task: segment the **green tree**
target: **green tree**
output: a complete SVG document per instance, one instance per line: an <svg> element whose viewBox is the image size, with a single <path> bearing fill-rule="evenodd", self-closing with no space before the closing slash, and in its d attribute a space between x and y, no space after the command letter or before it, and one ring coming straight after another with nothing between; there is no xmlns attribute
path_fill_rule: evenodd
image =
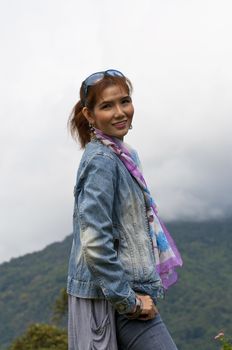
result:
<svg viewBox="0 0 232 350"><path fill-rule="evenodd" d="M8 350L68 350L67 332L64 330L52 325L44 324L34 324L30 326L22 336L15 340Z"/></svg>
<svg viewBox="0 0 232 350"><path fill-rule="evenodd" d="M222 331L217 335L216 335L214 339L220 342L222 346L221 349L222 350L232 350L232 345L231 341L226 338L224 332Z"/></svg>
<svg viewBox="0 0 232 350"><path fill-rule="evenodd" d="M54 322L56 324L60 324L65 316L67 315L68 305L68 295L65 288L62 288L58 297L55 301L55 303L53 307L53 311L52 322Z"/></svg>

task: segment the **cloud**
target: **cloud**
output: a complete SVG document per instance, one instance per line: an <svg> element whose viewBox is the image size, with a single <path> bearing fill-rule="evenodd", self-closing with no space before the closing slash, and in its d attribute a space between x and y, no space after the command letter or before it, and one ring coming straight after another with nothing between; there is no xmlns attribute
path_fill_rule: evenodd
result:
<svg viewBox="0 0 232 350"><path fill-rule="evenodd" d="M201 220L226 217L232 214L231 185L232 164L230 154L232 143L231 138L232 48L230 37L232 27L230 15L232 7L231 1L202 1L187 2L183 0L147 1L118 1L115 7L107 0L79 2L58 0L34 2L28 0L3 2L0 16L2 49L0 70L1 74L0 92L1 96L0 161L1 172L0 193L0 234L1 240L0 261L41 248L50 242L61 239L71 232L73 199L72 190L75 180L75 175L81 152L68 135L66 125L69 113L77 99L80 82L93 71L115 67L128 75L134 86L133 100L135 107L134 127L126 139L139 151L146 177L160 208L160 212L164 219L178 219Z"/></svg>

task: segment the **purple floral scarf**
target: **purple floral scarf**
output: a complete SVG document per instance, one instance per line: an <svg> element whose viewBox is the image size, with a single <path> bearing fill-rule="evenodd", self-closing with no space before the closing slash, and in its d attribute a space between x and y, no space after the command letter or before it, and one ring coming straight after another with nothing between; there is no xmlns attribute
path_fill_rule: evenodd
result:
<svg viewBox="0 0 232 350"><path fill-rule="evenodd" d="M137 153L126 144L118 139L104 134L99 130L95 128L94 134L95 138L111 149L120 159L134 178L135 178L142 190L144 195L147 212L147 216L149 225L149 233L153 243L153 246L156 263L156 268L161 278L164 289L167 289L177 281L177 275L175 268L183 265L182 259L170 234L157 214L157 208L155 203L151 196L142 173L139 166L139 161L137 157Z"/></svg>

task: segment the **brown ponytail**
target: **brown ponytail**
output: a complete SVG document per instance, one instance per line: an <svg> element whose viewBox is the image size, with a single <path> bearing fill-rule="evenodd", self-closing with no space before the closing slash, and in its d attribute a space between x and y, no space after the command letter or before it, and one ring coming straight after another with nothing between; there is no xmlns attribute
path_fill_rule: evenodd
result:
<svg viewBox="0 0 232 350"><path fill-rule="evenodd" d="M90 131L89 124L83 113L82 114L83 105L81 101L78 101L74 107L72 111L68 121L69 127L72 137L80 142L82 148L84 148L87 143L90 142Z"/></svg>

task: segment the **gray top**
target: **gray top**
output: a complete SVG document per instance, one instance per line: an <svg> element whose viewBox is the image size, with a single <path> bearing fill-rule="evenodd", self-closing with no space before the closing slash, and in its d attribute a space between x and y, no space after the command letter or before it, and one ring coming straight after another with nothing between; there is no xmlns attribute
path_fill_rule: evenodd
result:
<svg viewBox="0 0 232 350"><path fill-rule="evenodd" d="M68 336L69 350L118 350L116 336L115 315L115 311L111 304L107 300L87 299L79 298L69 295L69 305Z"/></svg>

